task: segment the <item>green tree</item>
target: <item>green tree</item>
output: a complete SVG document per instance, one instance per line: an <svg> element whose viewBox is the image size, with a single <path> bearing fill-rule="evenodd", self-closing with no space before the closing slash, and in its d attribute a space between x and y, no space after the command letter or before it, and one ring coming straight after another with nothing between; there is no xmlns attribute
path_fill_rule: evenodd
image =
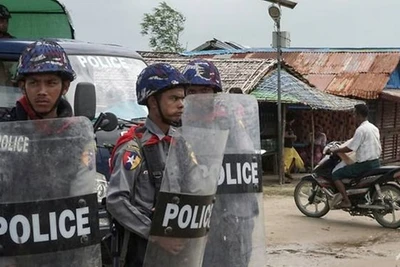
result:
<svg viewBox="0 0 400 267"><path fill-rule="evenodd" d="M184 51L184 47L180 44L179 40L180 36L184 29L184 23L186 19L181 13L177 11L172 8L165 2L161 2L158 7L154 8L153 13L145 13L144 16L143 22L140 24L142 28L141 35L150 35L149 43L150 47L155 51L174 52L180 52Z"/></svg>

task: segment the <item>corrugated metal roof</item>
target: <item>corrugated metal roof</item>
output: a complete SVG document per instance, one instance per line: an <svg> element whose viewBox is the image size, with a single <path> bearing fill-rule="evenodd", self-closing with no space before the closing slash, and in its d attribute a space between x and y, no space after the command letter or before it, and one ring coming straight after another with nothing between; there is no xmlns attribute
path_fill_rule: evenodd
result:
<svg viewBox="0 0 400 267"><path fill-rule="evenodd" d="M335 75L335 76L330 84L324 90L328 92L337 95L346 96L352 89L351 87L355 80L359 74L351 74L343 73L341 74Z"/></svg>
<svg viewBox="0 0 400 267"><path fill-rule="evenodd" d="M309 81L311 84L315 85L316 88L322 90L326 88L331 83L335 76L336 75L330 74L321 74L323 75L317 74L310 74L305 76Z"/></svg>
<svg viewBox="0 0 400 267"><path fill-rule="evenodd" d="M381 54L377 54L374 63L371 67L369 71L373 73L391 73L394 71L398 64L400 59L400 53L379 53Z"/></svg>

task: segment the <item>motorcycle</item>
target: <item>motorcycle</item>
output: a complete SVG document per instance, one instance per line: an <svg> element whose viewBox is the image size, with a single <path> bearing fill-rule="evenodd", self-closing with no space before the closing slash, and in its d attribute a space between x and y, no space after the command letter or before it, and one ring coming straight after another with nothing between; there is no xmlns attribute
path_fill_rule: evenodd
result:
<svg viewBox="0 0 400 267"><path fill-rule="evenodd" d="M353 179L342 179L352 204L351 208L342 209L353 216L366 216L375 219L378 223L384 227L396 229L400 226L400 166L381 166L381 167L367 171L358 177ZM343 144L339 142L331 142L325 147L323 152L324 156L310 175L303 177L296 187L294 193L294 198L297 208L305 215L309 217L319 218L324 216L338 204L343 198L336 188L332 179L332 172L338 164L345 165L339 155L335 154L327 154L328 148L338 147Z"/></svg>

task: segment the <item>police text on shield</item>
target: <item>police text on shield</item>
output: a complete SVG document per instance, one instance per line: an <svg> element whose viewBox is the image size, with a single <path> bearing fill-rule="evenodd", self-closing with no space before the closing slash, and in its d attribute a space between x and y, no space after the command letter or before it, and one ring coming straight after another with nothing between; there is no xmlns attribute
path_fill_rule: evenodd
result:
<svg viewBox="0 0 400 267"><path fill-rule="evenodd" d="M28 152L29 144L29 138L25 136L2 135L1 135L0 136L0 151L19 152L26 153Z"/></svg>
<svg viewBox="0 0 400 267"><path fill-rule="evenodd" d="M82 208L78 208L74 210L66 209L59 213L55 212L51 212L45 215L39 213L35 213L30 216L26 216L21 214L17 214L10 218L5 218L0 216L0 235L8 235L15 244L23 244L30 240L35 243L42 242L51 241L62 239L69 239L75 236L91 235L91 230L88 224L89 222L88 216L89 212L89 207L84 207ZM43 220L45 216L49 221L44 224L50 227L41 233Z"/></svg>
<svg viewBox="0 0 400 267"><path fill-rule="evenodd" d="M196 205L192 206L188 204L184 205L185 206L180 207L176 204L168 203L165 211L164 218L162 224L163 227L167 227L171 220L176 220L178 225L180 229L185 229L187 228L192 229L196 229L205 228L209 227L211 214L213 206L213 204L205 205Z"/></svg>

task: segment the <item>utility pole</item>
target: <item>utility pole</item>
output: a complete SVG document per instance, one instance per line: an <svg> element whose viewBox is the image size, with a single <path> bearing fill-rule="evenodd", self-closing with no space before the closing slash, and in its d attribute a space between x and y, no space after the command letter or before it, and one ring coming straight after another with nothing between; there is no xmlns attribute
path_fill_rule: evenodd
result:
<svg viewBox="0 0 400 267"><path fill-rule="evenodd" d="M268 10L270 16L274 21L276 25L277 29L277 36L276 40L277 56L276 54L277 62L277 110L278 120L277 124L278 128L278 136L277 140L278 148L278 172L280 185L284 183L284 173L283 150L283 146L284 134L283 132L284 126L282 118L281 88L281 63L282 59L281 57L282 53L281 48L282 47L281 40L281 31L280 27L281 17L281 6L293 9L298 3L292 1L286 0L263 0L272 3Z"/></svg>

